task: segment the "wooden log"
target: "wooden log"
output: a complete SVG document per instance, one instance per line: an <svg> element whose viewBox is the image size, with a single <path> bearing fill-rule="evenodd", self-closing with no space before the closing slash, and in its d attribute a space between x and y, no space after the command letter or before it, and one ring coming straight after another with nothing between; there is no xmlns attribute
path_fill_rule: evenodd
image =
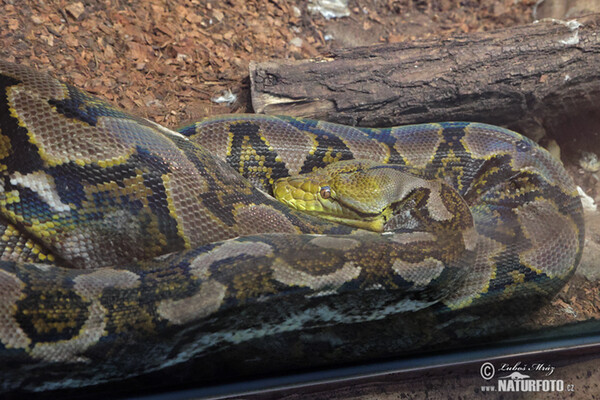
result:
<svg viewBox="0 0 600 400"><path fill-rule="evenodd" d="M542 21L527 25L494 31L463 35L441 40L430 40L338 50L320 59L297 61L274 61L250 64L252 104L256 113L281 114L314 118L358 126L392 126L414 123L453 120L479 121L505 126L520 131L537 140L547 132L552 136L562 126L584 114L588 116L600 114L600 15L593 15L574 21Z"/></svg>

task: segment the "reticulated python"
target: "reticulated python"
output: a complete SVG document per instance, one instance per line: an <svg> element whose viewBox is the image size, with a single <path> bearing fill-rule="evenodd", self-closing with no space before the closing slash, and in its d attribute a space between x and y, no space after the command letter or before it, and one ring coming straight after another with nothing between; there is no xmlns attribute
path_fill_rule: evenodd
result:
<svg viewBox="0 0 600 400"><path fill-rule="evenodd" d="M209 118L177 133L128 114L73 87L22 66L0 62L0 207L2 227L0 277L0 391L60 389L108 382L185 365L203 381L273 369L294 369L376 358L448 342L449 335L459 338L483 336L503 329L472 320L486 314L511 314L511 304L523 309L555 294L572 274L580 258L583 244L582 208L573 183L559 162L531 141L506 129L477 123L439 123L380 129L356 128L287 117L236 115ZM267 195L278 178L310 172L333 162L355 158L393 165L405 187L393 231L379 234L328 222L288 208ZM472 213L464 216L458 192Z"/></svg>

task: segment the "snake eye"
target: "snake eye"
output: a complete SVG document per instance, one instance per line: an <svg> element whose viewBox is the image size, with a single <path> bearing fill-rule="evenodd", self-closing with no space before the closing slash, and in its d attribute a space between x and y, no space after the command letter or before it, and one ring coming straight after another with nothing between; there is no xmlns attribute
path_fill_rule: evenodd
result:
<svg viewBox="0 0 600 400"><path fill-rule="evenodd" d="M320 195L323 199L327 199L331 197L331 190L329 186L322 186L320 190Z"/></svg>

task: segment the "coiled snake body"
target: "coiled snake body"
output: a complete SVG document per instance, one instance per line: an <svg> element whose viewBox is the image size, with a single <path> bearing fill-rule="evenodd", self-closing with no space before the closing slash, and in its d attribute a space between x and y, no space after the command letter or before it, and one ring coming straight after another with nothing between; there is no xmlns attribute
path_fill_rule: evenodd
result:
<svg viewBox="0 0 600 400"><path fill-rule="evenodd" d="M263 370L304 368L383 357L449 342L448 326L455 338L479 338L507 330L497 324L486 328L481 315L511 314L510 304L526 309L555 294L572 274L580 258L583 244L582 208L573 183L559 162L531 141L503 128L474 123L427 124L384 129L355 128L288 117L233 115L210 118L176 132L128 114L73 87L22 66L0 62L0 222L2 229L0 275L0 390L57 390L119 380L188 363L201 382ZM278 178L309 172L335 162L354 158L395 165L410 175L410 204L422 205L420 213L405 211L396 231L379 234L329 222L292 210L267 195ZM454 193L460 194L472 213L441 229L426 230L442 223L454 209ZM466 323L459 333L454 322Z"/></svg>

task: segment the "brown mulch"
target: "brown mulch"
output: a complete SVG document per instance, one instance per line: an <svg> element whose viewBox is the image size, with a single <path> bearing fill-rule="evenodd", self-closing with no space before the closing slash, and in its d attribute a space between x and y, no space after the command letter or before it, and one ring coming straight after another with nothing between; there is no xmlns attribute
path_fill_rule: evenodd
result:
<svg viewBox="0 0 600 400"><path fill-rule="evenodd" d="M78 1L52 0L45 2L26 0L2 0L0 4L0 58L35 65L72 84L117 103L121 107L170 127L214 114L251 111L248 100L248 62L291 58L302 59L325 55L333 47L404 41L435 36L444 37L457 33L480 31L530 22L533 0L482 0L478 1L442 0L365 0L349 1L350 17L327 20L322 16L308 12L308 0L250 0L205 1L197 0L96 0ZM229 90L238 95L238 101L231 106L210 101Z"/></svg>

